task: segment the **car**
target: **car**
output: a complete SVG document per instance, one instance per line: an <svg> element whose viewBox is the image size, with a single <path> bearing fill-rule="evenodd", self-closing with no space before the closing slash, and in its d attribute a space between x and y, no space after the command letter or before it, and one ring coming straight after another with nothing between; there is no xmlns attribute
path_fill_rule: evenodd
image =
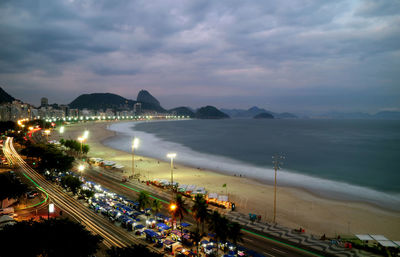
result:
<svg viewBox="0 0 400 257"><path fill-rule="evenodd" d="M30 199L34 198L39 195L39 193L35 190L28 192L27 197L28 195L29 200Z"/></svg>

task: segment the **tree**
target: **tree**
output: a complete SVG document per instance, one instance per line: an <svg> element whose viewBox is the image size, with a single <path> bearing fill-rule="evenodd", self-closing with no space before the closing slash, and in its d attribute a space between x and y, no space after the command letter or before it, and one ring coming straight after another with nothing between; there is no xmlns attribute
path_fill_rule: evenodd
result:
<svg viewBox="0 0 400 257"><path fill-rule="evenodd" d="M192 207L192 211L193 217L195 218L197 225L198 230L199 228L199 223L202 223L202 234L204 234L204 225L209 215L208 205L207 204L203 196L199 194L195 196L194 204Z"/></svg>
<svg viewBox="0 0 400 257"><path fill-rule="evenodd" d="M182 220L184 217L184 216L188 214L188 210L186 206L186 204L184 200L180 194L178 194L177 196L176 194L175 203L176 207L173 211L172 209L172 215L175 220L178 219L180 220L181 230L181 234L182 232Z"/></svg>
<svg viewBox="0 0 400 257"><path fill-rule="evenodd" d="M152 203L152 207L151 207L154 214L154 215L159 212L161 212L159 211L163 208L162 207L161 201L157 200L158 199L154 199Z"/></svg>
<svg viewBox="0 0 400 257"><path fill-rule="evenodd" d="M198 257L199 255L199 244L202 238L202 236L199 232L199 228L195 228L197 229L195 231L191 231L190 233L190 237L195 245L196 247L196 253Z"/></svg>
<svg viewBox="0 0 400 257"><path fill-rule="evenodd" d="M90 148L88 144L84 144L82 147L82 150L83 154L87 154L89 152Z"/></svg>
<svg viewBox="0 0 400 257"><path fill-rule="evenodd" d="M227 218L223 216L222 216L216 211L214 211L211 215L209 219L209 230L213 231L215 233L217 241L221 241L224 242L227 240L228 232L228 224L229 222Z"/></svg>
<svg viewBox="0 0 400 257"><path fill-rule="evenodd" d="M87 199L88 199L94 196L94 192L90 190L86 189L82 189L81 191L80 189L80 194Z"/></svg>
<svg viewBox="0 0 400 257"><path fill-rule="evenodd" d="M67 219L56 219L42 220L36 222L31 220L19 222L12 226L5 226L0 232L0 240L5 247L2 248L1 256L21 256L32 257L36 256L59 257L75 256L82 257L92 256L97 250L102 239L99 235L94 235L90 232L82 225ZM20 242L24 242L22 248Z"/></svg>
<svg viewBox="0 0 400 257"><path fill-rule="evenodd" d="M68 188L73 192L71 193L76 194L78 190L81 186L82 182L78 178L71 175L68 175L61 178L61 185Z"/></svg>
<svg viewBox="0 0 400 257"><path fill-rule="evenodd" d="M150 257L161 257L165 255L157 253L156 253L149 250L145 245L139 244L137 245L133 245L126 247L123 248L113 247L111 249L107 250L107 253L109 257L139 257L143 256Z"/></svg>
<svg viewBox="0 0 400 257"><path fill-rule="evenodd" d="M4 199L11 198L17 198L23 195L27 192L28 188L27 185L23 184L18 180L10 173L0 173L0 202L1 200L0 206L2 209L2 204Z"/></svg>
<svg viewBox="0 0 400 257"><path fill-rule="evenodd" d="M141 191L139 195L138 201L139 203L139 209L142 210L144 209L149 205L150 201L150 200L148 192L144 191Z"/></svg>
<svg viewBox="0 0 400 257"><path fill-rule="evenodd" d="M231 239L233 244L234 244L236 248L235 253L237 253L237 242L242 241L243 241L241 230L242 228L240 224L236 222L230 222L228 225L228 238Z"/></svg>

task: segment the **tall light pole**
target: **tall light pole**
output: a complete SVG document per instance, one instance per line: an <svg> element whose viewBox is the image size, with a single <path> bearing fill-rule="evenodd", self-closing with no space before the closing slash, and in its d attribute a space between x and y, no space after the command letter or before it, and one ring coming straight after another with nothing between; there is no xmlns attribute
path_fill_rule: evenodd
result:
<svg viewBox="0 0 400 257"><path fill-rule="evenodd" d="M172 201L173 199L174 193L173 178L173 160L176 156L178 154L174 153L169 153L168 152L167 157L170 158L171 162L170 161L171 167L171 178L172 194Z"/></svg>
<svg viewBox="0 0 400 257"><path fill-rule="evenodd" d="M83 137L79 137L78 140L80 143L80 152L82 156L82 147L83 141L86 139Z"/></svg>
<svg viewBox="0 0 400 257"><path fill-rule="evenodd" d="M46 135L46 139L48 142L48 137L50 133L50 130L45 130L44 132Z"/></svg>
<svg viewBox="0 0 400 257"><path fill-rule="evenodd" d="M275 174L274 187L274 212L273 221L275 224L276 218L276 198L277 180L277 170L281 169L280 168L280 165L283 164L282 160L286 158L285 157L281 155L277 155L277 154L273 156L272 157L273 161L272 161L274 165Z"/></svg>
<svg viewBox="0 0 400 257"><path fill-rule="evenodd" d="M135 137L132 141L132 169L130 170L132 170L131 174L132 172L131 176L134 176L134 164L135 166L134 161L134 149L138 147L139 143L139 139Z"/></svg>

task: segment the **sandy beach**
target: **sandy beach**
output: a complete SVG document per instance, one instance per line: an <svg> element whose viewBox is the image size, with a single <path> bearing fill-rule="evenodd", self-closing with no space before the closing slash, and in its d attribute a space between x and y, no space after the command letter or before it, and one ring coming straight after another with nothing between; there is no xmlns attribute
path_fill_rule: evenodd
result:
<svg viewBox="0 0 400 257"><path fill-rule="evenodd" d="M325 199L298 188L282 187L278 183L277 196L277 223L292 228L304 228L306 232L320 236L324 233L328 236L335 236L339 234L378 234L386 236L389 240L400 240L400 212L386 210L369 204L363 203ZM226 189L229 194L231 200L237 204L237 211L247 214L254 213L262 216L262 220L272 223L273 215L273 186L266 185L251 179L227 175L211 171L180 165L178 159L175 163L174 180L182 184L194 184L205 187L208 192L225 193ZM107 130L108 122L94 122L67 126L63 135L65 139L75 139L82 134L86 128L91 132L88 141L90 148L89 156L115 161L127 169L131 170L131 154L104 146L102 141L115 135L115 132ZM144 179L149 178L170 179L170 164L156 159L135 155L136 172L140 172ZM53 133L53 138L59 139L59 136ZM223 188L222 184L227 184L227 189Z"/></svg>

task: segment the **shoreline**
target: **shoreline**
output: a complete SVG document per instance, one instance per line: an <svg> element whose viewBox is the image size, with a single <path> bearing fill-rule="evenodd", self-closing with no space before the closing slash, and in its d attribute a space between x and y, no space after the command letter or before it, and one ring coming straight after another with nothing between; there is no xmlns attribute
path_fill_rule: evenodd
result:
<svg viewBox="0 0 400 257"><path fill-rule="evenodd" d="M318 235L336 236L336 234L383 234L391 240L400 240L400 211L387 210L373 204L348 200L330 199L300 187L280 186L277 189L277 222L282 225L293 228L303 227L307 232ZM225 193L225 189L221 187L226 182L231 200L236 203L238 211L246 214L255 213L262 216L262 220L269 222L272 220L273 186L261 182L247 177L239 177L205 169L199 169L176 163L174 173L174 179L182 184L194 184L205 187L208 192ZM67 126L64 138L76 138L85 128L91 131L88 142L91 148L89 156L112 160L122 165L127 169L131 169L131 154L126 152L105 146L103 142L117 136L118 132L106 129L112 122L97 122L93 123L84 123ZM169 179L169 163L164 161L142 156L135 155L135 168L152 178ZM378 219L380 224L375 224Z"/></svg>
<svg viewBox="0 0 400 257"><path fill-rule="evenodd" d="M167 149L174 149L178 151L178 155L177 163L190 168L196 168L200 171L202 170L209 171L229 176L236 176L249 179L267 186L274 186L274 170L270 167L262 167L249 163L233 159L229 157L209 154L205 152L198 152L183 144L165 140L145 131L136 129L136 125L147 123L163 123L168 121L156 121L121 122L108 125L107 130L115 132L114 136L102 140L102 145L130 154L129 147L124 143L129 139L134 136L144 139L144 145L140 146L139 153L144 156L158 160L167 161L163 156ZM345 181L330 180L325 178L316 177L291 170L283 169L278 172L278 186L302 190L317 197L331 200L370 204L378 208L382 208L389 211L400 212L400 194L380 191L360 185L352 184ZM158 152L155 148L154 145L160 145ZM241 172L253 171L249 173L243 173ZM164 154L160 156L160 151Z"/></svg>

